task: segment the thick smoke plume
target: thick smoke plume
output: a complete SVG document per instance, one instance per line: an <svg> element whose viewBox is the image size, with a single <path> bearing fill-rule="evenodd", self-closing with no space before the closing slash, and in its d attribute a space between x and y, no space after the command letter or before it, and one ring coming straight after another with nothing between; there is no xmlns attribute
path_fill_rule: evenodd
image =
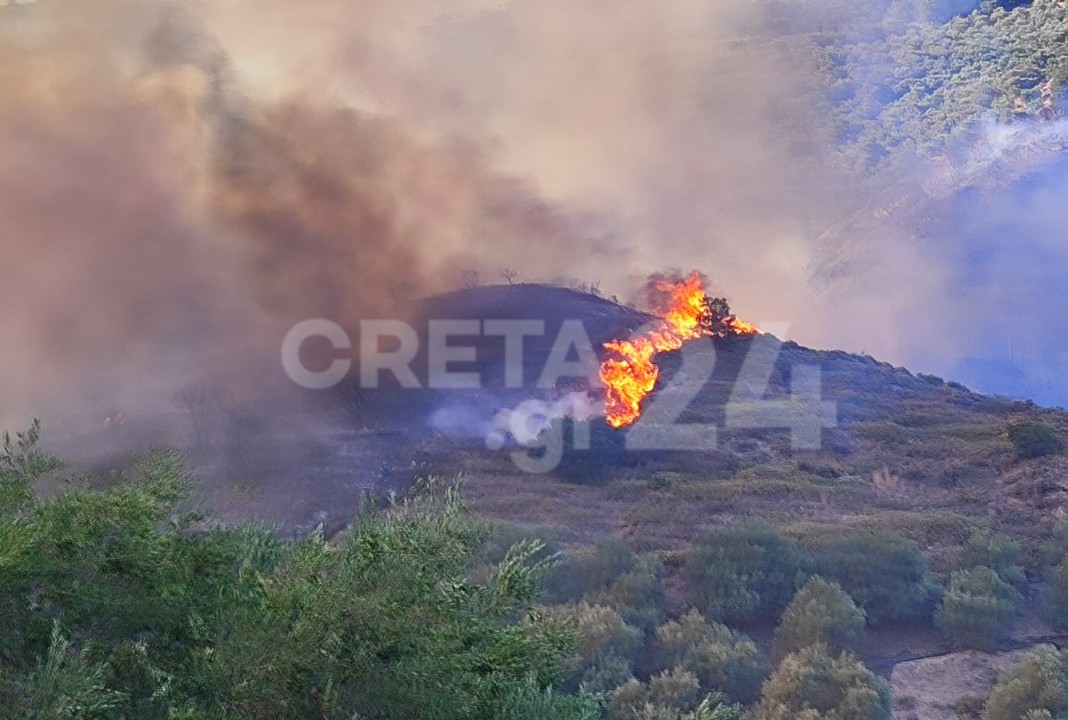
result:
<svg viewBox="0 0 1068 720"><path fill-rule="evenodd" d="M763 3L643 2L548 0L537 3L491 3L484 0L243 1L195 3L43 0L0 8L0 300L4 308L0 421L11 426L30 416L82 410L95 415L171 403L178 388L215 379L241 390L284 384L276 357L282 335L295 320L323 316L341 322L390 313L409 300L456 286L463 270L517 268L525 281L565 275L600 280L604 291L626 297L651 270L666 266L703 268L740 314L753 321L789 321L793 338L812 345L842 347L952 375L1028 344L1046 369L1065 349L1024 320L990 352L988 319L1052 312L1036 294L1061 283L1065 262L1045 238L1064 221L1047 201L1060 179L1013 190L1031 209L1021 222L1013 202L974 195L990 223L1026 223L1030 239L1007 251L1003 233L994 238L966 205L938 217L895 209L933 202L944 166L913 165L867 185L837 163L809 67L767 32L769 10ZM1004 263L983 267L991 253L1005 253Z"/></svg>
<svg viewBox="0 0 1068 720"><path fill-rule="evenodd" d="M228 23L184 7L46 2L26 9L0 37L0 145L11 150L0 159L0 217L4 219L5 242L0 284L8 331L3 350L5 418L84 408L100 413L167 402L176 389L218 374L228 385L253 375L252 387L278 376L277 348L286 330L297 320L322 316L347 325L362 317L391 316L417 297L454 286L463 267L512 263L542 275L580 251L589 235L583 219L541 198L530 180L496 169L493 145L476 135L426 133L400 117L345 101L341 94L316 85L247 89L231 49L215 34ZM273 10L267 3L242 8L249 15Z"/></svg>

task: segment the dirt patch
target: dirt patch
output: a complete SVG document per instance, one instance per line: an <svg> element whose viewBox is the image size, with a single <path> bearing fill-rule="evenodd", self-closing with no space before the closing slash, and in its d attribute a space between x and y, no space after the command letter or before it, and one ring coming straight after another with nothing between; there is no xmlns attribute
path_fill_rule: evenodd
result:
<svg viewBox="0 0 1068 720"><path fill-rule="evenodd" d="M993 654L974 651L959 652L936 657L900 663L893 669L890 680L894 699L893 720L958 720L957 708L964 706L981 707L1000 675L1034 648Z"/></svg>

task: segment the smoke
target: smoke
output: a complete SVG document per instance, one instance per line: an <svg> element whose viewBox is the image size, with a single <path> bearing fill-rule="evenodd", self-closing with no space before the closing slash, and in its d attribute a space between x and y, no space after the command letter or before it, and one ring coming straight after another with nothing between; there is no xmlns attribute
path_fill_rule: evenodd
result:
<svg viewBox="0 0 1068 720"><path fill-rule="evenodd" d="M1068 336L1054 319L1065 312L1063 288L1068 278L1068 256L1059 240L1068 215L1059 198L1068 188L1068 123L1020 122L1009 124L986 122L961 138L936 162L908 169L852 216L822 235L814 275L827 297L832 328L826 335L839 347L864 350L916 370L937 373L983 391L1030 399L1047 404L1068 405L1068 385L1062 372L1068 356Z"/></svg>
<svg viewBox="0 0 1068 720"><path fill-rule="evenodd" d="M284 23L293 15L290 4L242 4L240 17L212 18L211 8L52 1L6 10L17 22L0 30L0 146L8 149L0 160L0 208L5 234L0 293L5 309L5 340L0 355L5 422L23 421L27 415L86 411L103 417L117 409L164 407L178 388L213 377L249 390L281 380L277 357L282 336L295 321L319 316L350 325L358 318L395 313L404 302L455 285L461 269L475 262L518 264L531 273L547 272L588 245L587 218L541 198L531 180L496 169L495 147L478 134L430 133L380 107L365 108L313 80L289 86L285 67L262 88L237 59L242 43L227 34L260 13ZM316 28L329 43L332 19L320 15ZM332 60L334 72L344 73L346 61Z"/></svg>
<svg viewBox="0 0 1068 720"><path fill-rule="evenodd" d="M535 3L476 0L243 1L186 4L41 0L0 8L0 217L4 237L0 284L4 315L0 384L4 425L76 409L104 416L119 409L167 405L180 387L213 378L249 392L283 382L276 358L283 334L297 320L323 316L342 323L395 312L399 303L455 287L463 270L517 268L523 281L567 275L599 281L606 293L628 297L652 269L700 267L745 320L791 322L791 337L808 344L856 350L952 375L970 373L967 358L1001 358L982 345L990 330L1026 311L1047 318L1054 309L1038 296L1061 281L1062 256L1047 240L1060 222L1059 175L957 200L957 180L940 186L947 168L916 164L872 183L841 167L822 118L813 68L770 30L764 3L642 2L551 0ZM1034 348L1047 370L1062 351L1038 322L1012 325ZM1028 240L1006 245L1024 223Z"/></svg>
<svg viewBox="0 0 1068 720"><path fill-rule="evenodd" d="M566 419L578 421L588 421L603 414L603 403L593 401L588 392L571 392L559 398L548 400L538 400L530 399L522 402L513 408L504 408L497 412L493 419L491 429L486 433L487 444L491 447L501 447L510 441L529 446L538 442L555 421Z"/></svg>

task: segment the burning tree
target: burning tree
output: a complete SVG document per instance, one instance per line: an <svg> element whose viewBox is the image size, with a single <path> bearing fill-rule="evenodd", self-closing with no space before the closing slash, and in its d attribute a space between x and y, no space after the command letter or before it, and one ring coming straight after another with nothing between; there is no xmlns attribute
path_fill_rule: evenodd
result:
<svg viewBox="0 0 1068 720"><path fill-rule="evenodd" d="M750 335L760 331L733 315L725 298L710 298L705 291L705 279L700 273L694 272L682 279L665 276L653 276L646 289L650 305L661 320L655 327L633 339L608 342L603 347L614 355L601 364L600 377L606 390L605 418L612 427L619 428L633 423L641 415L640 403L654 388L659 372L655 357L658 353L680 349L685 342L700 337L724 338L737 335Z"/></svg>
<svg viewBox="0 0 1068 720"><path fill-rule="evenodd" d="M720 297L710 297L706 295L703 300L705 313L701 320L701 327L703 335L715 338L723 338L745 334L752 334L756 331L755 327L738 319L732 312L727 299Z"/></svg>

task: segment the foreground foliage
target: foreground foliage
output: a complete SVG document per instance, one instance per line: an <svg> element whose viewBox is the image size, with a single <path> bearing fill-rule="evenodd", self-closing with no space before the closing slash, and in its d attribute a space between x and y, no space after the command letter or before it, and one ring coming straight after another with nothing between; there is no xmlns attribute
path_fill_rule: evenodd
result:
<svg viewBox="0 0 1068 720"><path fill-rule="evenodd" d="M104 491L73 488L47 501L35 497L31 485L57 465L35 449L36 429L6 445L0 463L3 502L0 527L0 716L14 718L363 718L409 720L584 720L598 716L590 697L562 695L551 689L561 676L558 660L571 652L568 632L532 608L547 561L535 561L541 545L529 541L514 546L483 582L472 581L471 559L486 530L471 520L454 490L434 491L367 516L352 527L343 542L333 545L317 535L285 544L263 527L216 528L181 510L188 479L179 455L154 451L129 470L121 484Z"/></svg>

